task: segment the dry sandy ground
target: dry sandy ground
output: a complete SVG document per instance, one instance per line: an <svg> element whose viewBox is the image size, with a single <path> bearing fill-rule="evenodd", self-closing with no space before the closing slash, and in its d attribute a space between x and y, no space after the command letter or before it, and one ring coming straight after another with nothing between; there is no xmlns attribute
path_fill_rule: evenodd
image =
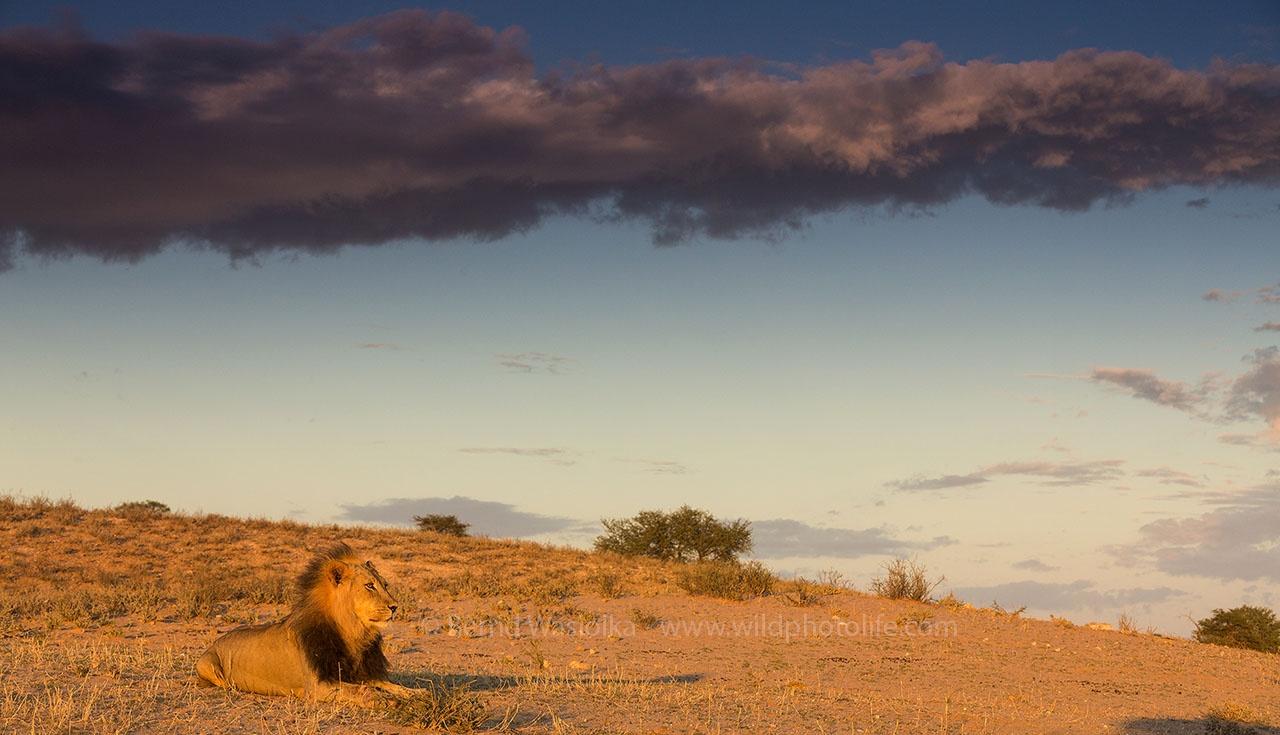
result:
<svg viewBox="0 0 1280 735"><path fill-rule="evenodd" d="M690 596L675 586L672 567L531 544L441 537L433 534L241 520L212 516L144 516L9 502L0 505L3 593L0 603L0 732L198 733L423 732L389 720L387 713L197 688L191 675L195 659L217 634L243 623L274 618L287 610L284 580L298 571L310 552L338 538L368 552L391 581L406 613L387 630L393 671L405 684L428 681L468 687L489 714L484 728L533 733L1133 733L1280 733L1280 657L1154 636L1090 630L984 610L888 601L851 591L823 594L814 602L783 594L742 602ZM1270 725L1236 726L1206 720L1206 713L1223 706L1249 712Z"/></svg>

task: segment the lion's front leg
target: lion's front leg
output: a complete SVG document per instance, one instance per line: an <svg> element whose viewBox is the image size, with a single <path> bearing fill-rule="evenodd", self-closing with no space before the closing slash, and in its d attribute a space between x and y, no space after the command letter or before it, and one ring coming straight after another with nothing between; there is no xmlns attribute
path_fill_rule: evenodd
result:
<svg viewBox="0 0 1280 735"><path fill-rule="evenodd" d="M410 697L415 694L415 690L384 680L379 681L369 682L368 686L375 688L385 693L400 697Z"/></svg>
<svg viewBox="0 0 1280 735"><path fill-rule="evenodd" d="M378 690L372 686L340 682L336 683L318 683L311 694L316 700L336 702L343 702L364 707L374 707L380 704Z"/></svg>

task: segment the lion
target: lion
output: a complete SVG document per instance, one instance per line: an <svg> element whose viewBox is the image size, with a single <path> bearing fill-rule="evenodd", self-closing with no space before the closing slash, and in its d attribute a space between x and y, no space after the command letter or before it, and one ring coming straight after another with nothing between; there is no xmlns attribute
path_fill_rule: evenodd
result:
<svg viewBox="0 0 1280 735"><path fill-rule="evenodd" d="M195 665L199 684L264 694L371 703L371 689L406 697L413 691L389 681L381 631L397 610L397 602L388 590L387 583L370 561L361 562L352 548L343 542L315 557L298 579L299 601L288 616L273 623L237 628L216 639Z"/></svg>

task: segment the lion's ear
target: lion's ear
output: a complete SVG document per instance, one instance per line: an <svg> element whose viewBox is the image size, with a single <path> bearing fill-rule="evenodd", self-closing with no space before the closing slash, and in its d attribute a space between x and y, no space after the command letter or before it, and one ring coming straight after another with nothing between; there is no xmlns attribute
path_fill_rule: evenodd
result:
<svg viewBox="0 0 1280 735"><path fill-rule="evenodd" d="M341 585L346 576L348 571L346 563L334 560L329 566L328 575L335 586Z"/></svg>

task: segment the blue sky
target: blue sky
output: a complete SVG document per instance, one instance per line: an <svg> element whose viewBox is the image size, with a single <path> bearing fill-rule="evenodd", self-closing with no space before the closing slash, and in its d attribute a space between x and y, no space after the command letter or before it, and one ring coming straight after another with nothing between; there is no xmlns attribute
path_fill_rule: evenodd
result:
<svg viewBox="0 0 1280 735"><path fill-rule="evenodd" d="M189 510L323 520L406 521L415 509L456 511L486 531L587 544L599 518L688 503L757 522L758 553L784 572L839 568L863 583L892 555L918 555L971 600L1099 620L1127 612L1140 623L1186 633L1185 615L1246 601L1278 605L1276 568L1278 492L1271 356L1245 357L1280 341L1263 323L1280 320L1276 246L1280 201L1273 174L1138 186L1129 179L1085 211L994 203L972 191L921 207L851 202L828 211L799 210L799 227L764 232L693 229L676 246L654 246L655 220L555 211L493 238L408 236L319 256L304 242L229 262L227 241L168 241L131 263L104 247L115 231L71 196L67 217L87 223L58 240L19 240L13 268L0 274L0 489L104 504L149 497ZM595 5L470 4L452 5L490 27L523 26L538 71L594 55L611 65L741 54L820 66L912 40L937 43L946 59L1045 60L1089 44L1166 58L1178 69L1203 69L1215 55L1274 71L1280 18L1269 4L1131 4L1034 13L1000 2L938 12L896 3L795 8L634 5L619 22ZM274 24L301 28L302 4L251 5L216 13L147 2L78 8L86 32L110 45L141 28L259 38ZM380 3L306 4L306 15L319 26L341 25L394 8ZM0 24L47 23L52 8L36 2L2 9ZM39 233L47 224L0 210L0 231Z"/></svg>

